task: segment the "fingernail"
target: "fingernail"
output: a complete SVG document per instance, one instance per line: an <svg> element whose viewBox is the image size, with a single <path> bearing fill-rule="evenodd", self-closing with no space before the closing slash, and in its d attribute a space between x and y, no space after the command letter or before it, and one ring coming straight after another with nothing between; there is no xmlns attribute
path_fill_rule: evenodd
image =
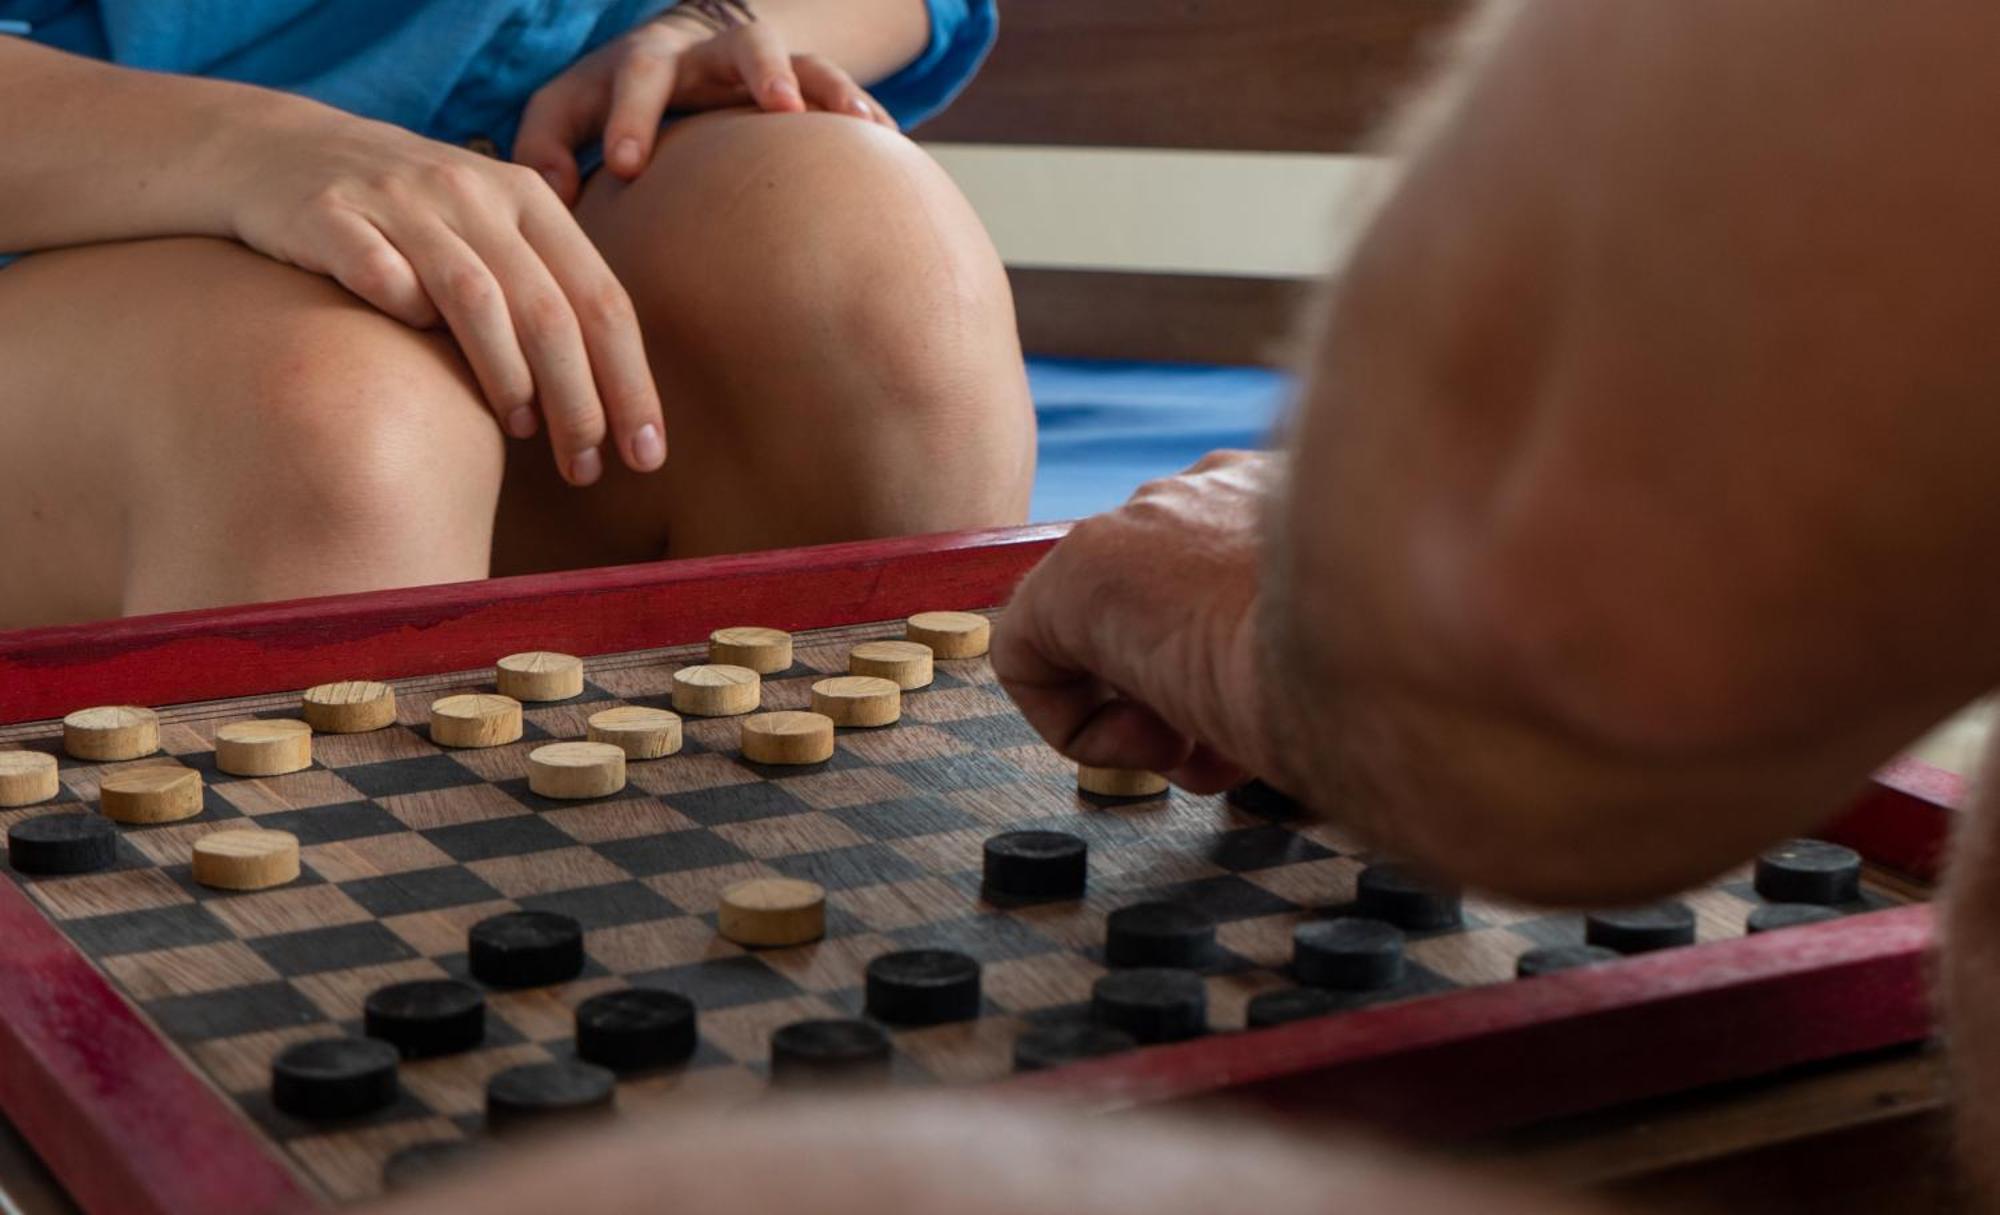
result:
<svg viewBox="0 0 2000 1215"><path fill-rule="evenodd" d="M614 152L615 159L623 166L629 169L638 167L641 154L639 142L635 138L627 137L620 140L616 145Z"/></svg>
<svg viewBox="0 0 2000 1215"><path fill-rule="evenodd" d="M768 91L773 95L780 98L792 100L800 99L799 89L790 81L785 79L779 79L771 83Z"/></svg>
<svg viewBox="0 0 2000 1215"><path fill-rule="evenodd" d="M507 421L507 431L516 439L525 439L530 437L535 433L536 421L534 412L525 406L511 413Z"/></svg>
<svg viewBox="0 0 2000 1215"><path fill-rule="evenodd" d="M632 454L634 463L639 471L653 471L663 464L665 457L665 443L659 427L647 422L632 438Z"/></svg>
<svg viewBox="0 0 2000 1215"><path fill-rule="evenodd" d="M595 483L601 475L602 469L601 457L596 447L581 451L572 457L570 469L572 483L578 486L587 486Z"/></svg>
<svg viewBox="0 0 2000 1215"><path fill-rule="evenodd" d="M865 100L857 97L851 100L850 109L862 118L873 121L877 115Z"/></svg>

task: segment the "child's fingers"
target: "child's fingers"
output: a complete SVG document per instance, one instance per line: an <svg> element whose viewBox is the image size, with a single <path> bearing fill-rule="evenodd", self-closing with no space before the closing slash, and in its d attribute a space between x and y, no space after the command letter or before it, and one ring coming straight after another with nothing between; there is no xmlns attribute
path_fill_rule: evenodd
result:
<svg viewBox="0 0 2000 1215"><path fill-rule="evenodd" d="M872 122L879 122L878 109L866 93L846 72L830 61L818 55L802 54L792 58L792 63L805 100L811 107Z"/></svg>
<svg viewBox="0 0 2000 1215"><path fill-rule="evenodd" d="M415 328L424 329L439 324L440 317L407 258L370 222L357 213L335 217L324 229L323 237L328 243L322 265L310 267L326 273L374 308Z"/></svg>
<svg viewBox="0 0 2000 1215"><path fill-rule="evenodd" d="M621 177L629 180L636 177L650 160L661 120L672 97L676 81L678 53L637 44L621 61L612 79L609 116L603 132L607 165Z"/></svg>
<svg viewBox="0 0 2000 1215"><path fill-rule="evenodd" d="M730 43L735 66L746 88L761 109L776 112L804 112L806 104L789 55L775 33L762 24L750 24L736 29L724 36Z"/></svg>
<svg viewBox="0 0 2000 1215"><path fill-rule="evenodd" d="M572 149L596 132L594 128L604 117L604 89L581 75L588 69L580 65L537 91L528 101L514 147L514 161L539 171L565 205L574 205L580 190L580 175Z"/></svg>
<svg viewBox="0 0 2000 1215"><path fill-rule="evenodd" d="M434 215L426 215L388 233L412 265L469 363L486 399L507 433L519 439L534 434L536 385L509 314L507 296L497 278L467 242Z"/></svg>

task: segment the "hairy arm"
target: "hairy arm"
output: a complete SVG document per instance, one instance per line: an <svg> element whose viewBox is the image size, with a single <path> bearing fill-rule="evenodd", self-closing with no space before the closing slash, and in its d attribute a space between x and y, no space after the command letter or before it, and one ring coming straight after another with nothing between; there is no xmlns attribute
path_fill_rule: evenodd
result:
<svg viewBox="0 0 2000 1215"><path fill-rule="evenodd" d="M1382 210L1332 300L1326 342L1296 437L1292 483L1275 511L1262 637L1275 757L1292 786L1328 793L1377 838L1467 880L1547 899L1633 898L1682 886L1835 809L1874 764L1998 676L2000 448L2000 163L1967 142L2000 126L2000 94L1989 83L2000 9L1962 0L1884 6L1864 0L1686 0L1665 6L1547 0L1494 16L1474 63L1426 119L1400 188Z"/></svg>

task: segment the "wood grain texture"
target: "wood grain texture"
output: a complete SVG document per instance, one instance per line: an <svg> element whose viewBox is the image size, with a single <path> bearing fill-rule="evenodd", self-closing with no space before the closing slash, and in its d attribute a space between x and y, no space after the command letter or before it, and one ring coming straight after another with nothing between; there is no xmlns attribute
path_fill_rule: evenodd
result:
<svg viewBox="0 0 2000 1215"><path fill-rule="evenodd" d="M1044 356L1224 364L1286 366L1299 311L1310 291L1301 280L1014 267L1009 271L1025 351Z"/></svg>
<svg viewBox="0 0 2000 1215"><path fill-rule="evenodd" d="M858 620L900 618L942 603L981 608L1002 602L1023 575L1066 529L1066 525L1041 525L502 579L0 633L0 725L54 716L97 702L181 703L359 677L379 679L482 666L498 651L552 646L583 655L686 643L748 616L788 629L816 628Z"/></svg>
<svg viewBox="0 0 2000 1215"><path fill-rule="evenodd" d="M1424 68L1431 44L1470 6L1456 0L1006 0L999 42L981 75L952 108L922 128L925 139L943 141L1342 153L1361 146Z"/></svg>

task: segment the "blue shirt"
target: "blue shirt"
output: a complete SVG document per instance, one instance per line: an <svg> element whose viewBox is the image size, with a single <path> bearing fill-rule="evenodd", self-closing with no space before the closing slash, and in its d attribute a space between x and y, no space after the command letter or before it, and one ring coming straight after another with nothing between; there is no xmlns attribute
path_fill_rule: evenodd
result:
<svg viewBox="0 0 2000 1215"><path fill-rule="evenodd" d="M456 144L483 136L507 153L529 95L577 59L671 6L674 0L50 0L0 0L0 24L27 23L29 39L66 51L131 67L226 79L285 90ZM932 21L928 44L917 60L869 90L907 128L943 107L974 74L998 31L994 0L926 0Z"/></svg>

